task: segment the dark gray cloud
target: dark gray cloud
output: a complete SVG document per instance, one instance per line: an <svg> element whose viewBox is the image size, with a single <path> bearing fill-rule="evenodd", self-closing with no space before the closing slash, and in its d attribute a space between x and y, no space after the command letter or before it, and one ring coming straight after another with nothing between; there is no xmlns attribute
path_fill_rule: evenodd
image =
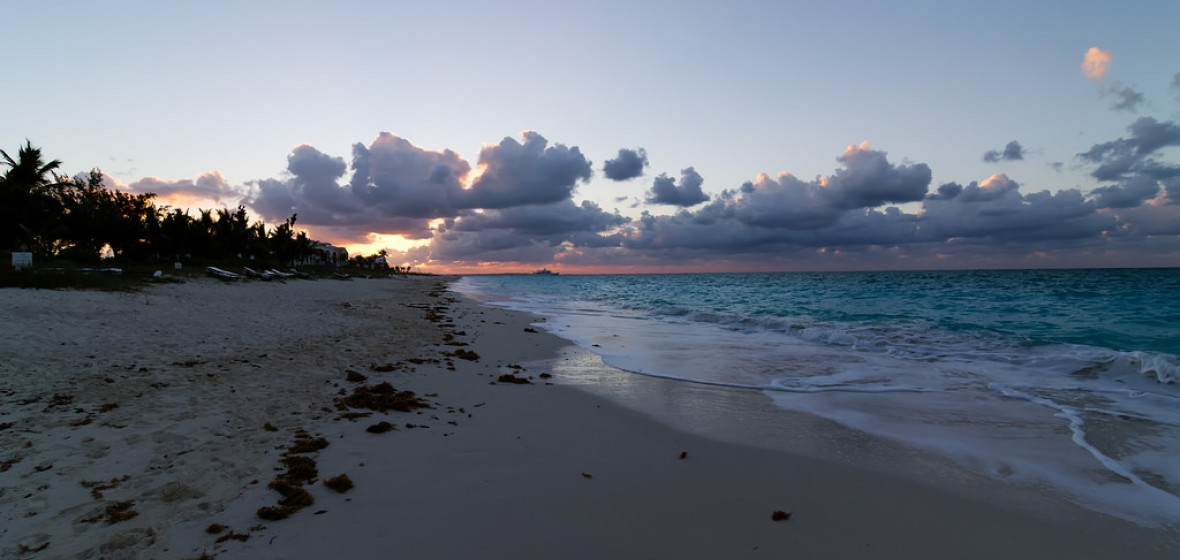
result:
<svg viewBox="0 0 1180 560"><path fill-rule="evenodd" d="M646 198L647 203L660 204L665 204L684 207L692 206L708 200L709 196L702 192L703 178L692 166L682 170L680 185L676 186L676 181L665 174L661 174L655 178Z"/></svg>
<svg viewBox="0 0 1180 560"><path fill-rule="evenodd" d="M463 195L463 181L470 170L470 165L452 150L432 151L418 147L406 140L390 133L381 133L368 148L359 143L353 146L353 174L349 186L352 194L367 207L389 216L429 219L454 216L459 213L456 203Z"/></svg>
<svg viewBox="0 0 1180 560"><path fill-rule="evenodd" d="M1158 180L1144 175L1138 175L1127 179L1116 185L1105 186L1094 189L1091 194L1100 206L1106 208L1129 208L1138 206L1148 200L1152 199L1159 193L1160 187Z"/></svg>
<svg viewBox="0 0 1180 560"><path fill-rule="evenodd" d="M1150 117L1141 117L1128 127L1129 137L1094 145L1089 151L1078 154L1079 158L1088 163L1098 165L1091 175L1098 180L1107 181L1120 179L1136 173L1150 171L1157 175L1171 175L1177 166L1159 163L1150 157L1165 147L1180 146L1180 126L1173 122L1160 122Z"/></svg>
<svg viewBox="0 0 1180 560"><path fill-rule="evenodd" d="M1118 98L1118 101L1110 107L1115 110L1122 110L1134 112L1138 106L1144 101L1144 96L1129 86L1115 86L1110 89L1110 93Z"/></svg>
<svg viewBox="0 0 1180 560"><path fill-rule="evenodd" d="M1030 192L1003 173L971 183L945 182L932 189L932 171L926 163L892 162L886 153L863 144L847 148L833 173L808 180L786 173L765 175L706 196L701 175L690 167L677 180L660 174L647 193L647 202L674 205L676 211L663 215L647 212L635 220L573 198L576 188L592 176L592 164L577 148L551 143L533 131L484 147L475 166L450 150L427 150L390 133L352 147L351 164L306 145L295 148L288 158L286 175L231 187L216 173L177 183L144 178L133 189L246 203L270 223L298 213L300 224L335 241L367 242L374 232L431 240L410 257L443 265L476 267L488 262L645 267L660 269L727 267L733 269L1022 266L1130 262L1125 255L1148 249L1162 255L1180 255L1175 237L1180 231L1180 171L1171 149L1180 146L1180 125L1143 116L1129 126L1125 137L1094 145L1077 157L1100 185L1087 194L1075 189ZM1014 140L1002 150L993 150L995 162L1022 159L1025 149ZM624 161L623 151L602 170L608 175L625 176L615 165Z"/></svg>
<svg viewBox="0 0 1180 560"><path fill-rule="evenodd" d="M1024 149L1018 141L1014 140L1006 144L1003 150L990 150L983 155L983 161L993 163L1003 161L1018 161L1024 159Z"/></svg>
<svg viewBox="0 0 1180 560"><path fill-rule="evenodd" d="M332 227L338 235L348 234L353 241L370 232L400 234L417 240L432 236L429 224L432 219L460 217L480 208L495 209L568 200L576 184L591 177L591 165L576 149L557 144L551 147L541 135L525 131L522 143L506 137L497 145L485 147L479 155L483 174L467 189L464 185L472 171L471 165L452 150L435 151L421 148L391 133L382 133L368 146L357 142L352 148L352 164L347 166L343 158L329 156L308 145L297 146L288 158L289 178L254 181L245 202L269 221L281 220L298 212L300 225ZM350 167L353 174L346 183L342 181Z"/></svg>
<svg viewBox="0 0 1180 560"><path fill-rule="evenodd" d="M867 142L857 146L851 146L836 160L845 166L830 177L822 192L834 207L841 209L871 208L887 203L901 203L919 201L925 196L932 177L931 169L925 163L898 165L888 162L885 152L872 150Z"/></svg>
<svg viewBox="0 0 1180 560"><path fill-rule="evenodd" d="M269 221L283 220L295 212L299 214L301 222L310 225L336 225L347 223L354 215L363 210L363 206L354 198L349 190L340 186L337 181L346 174L347 166L343 158L329 156L307 144L296 147L288 157L287 169L291 177L284 181L269 179L257 181L255 195L247 200L251 207Z"/></svg>
<svg viewBox="0 0 1180 560"><path fill-rule="evenodd" d="M573 232L602 232L625 224L630 220L618 214L605 212L593 202L583 201L580 205L576 205L569 199L560 202L546 205L532 205L475 213L456 220L454 229L458 231L481 231L494 229L507 230L518 234L538 236L563 235Z"/></svg>
<svg viewBox="0 0 1180 560"><path fill-rule="evenodd" d="M1180 165L1161 161L1159 157L1165 148L1180 146L1180 126L1173 122L1161 122L1149 117L1142 117L1128 127L1129 136L1112 141L1094 145L1090 150L1077 156L1086 163L1097 167L1090 174L1098 180L1115 183L1095 188L1091 194L1098 204L1107 208L1133 208L1155 198L1164 187L1173 201L1180 193Z"/></svg>
<svg viewBox="0 0 1180 560"><path fill-rule="evenodd" d="M930 197L924 203L919 236L924 241L944 242L951 239L973 238L1004 242L1032 242L1055 239L1099 238L1103 231L1116 227L1115 217L1098 212L1099 205L1086 199L1077 188L1052 193L1044 191L1022 195L1018 184L1000 173L980 183L972 183L957 190L953 196Z"/></svg>
<svg viewBox="0 0 1180 560"><path fill-rule="evenodd" d="M1177 95L1180 96L1180 72L1175 74L1170 85L1171 88L1176 91Z"/></svg>
<svg viewBox="0 0 1180 560"><path fill-rule="evenodd" d="M585 200L578 206L568 199L556 203L524 206L474 213L455 220L438 231L431 245L431 258L446 261L550 262L561 251L587 248L616 247L620 244L617 236L609 231L629 222L629 219L615 213L604 212L594 203Z"/></svg>
<svg viewBox="0 0 1180 560"><path fill-rule="evenodd" d="M570 198L579 182L589 180L592 174L591 162L582 155L577 147L568 148L560 143L549 147L546 139L536 132L522 132L523 144L507 136L497 145L484 147L480 153L478 163L485 169L462 198L462 207L496 209L522 205L551 203Z"/></svg>
<svg viewBox="0 0 1180 560"><path fill-rule="evenodd" d="M606 161L603 168L604 175L611 180L624 181L641 176L648 165L646 152L642 147L636 150L620 149L616 158Z"/></svg>
<svg viewBox="0 0 1180 560"><path fill-rule="evenodd" d="M168 181L153 177L143 178L126 186L129 191L139 193L154 193L163 203L186 206L193 202L208 201L236 205L243 193L243 188L230 185L225 181L224 175L217 171L200 174L195 182L188 179ZM104 176L104 181L115 184L114 180ZM87 179L83 176L82 181Z"/></svg>
<svg viewBox="0 0 1180 560"><path fill-rule="evenodd" d="M1045 191L1022 195L1017 183L1002 175L964 186L949 182L924 199L921 212L907 213L896 207L841 209L823 201L821 182L803 182L785 173L775 181L764 175L739 192L726 192L722 198L694 212L683 211L665 216L644 215L634 226L634 231L623 238L624 246L631 251L676 254L686 258L727 257L746 254L771 259L784 255L797 255L787 260L818 262L816 254L858 253L890 254L899 259L912 258L936 259L941 254L968 254L983 250L1020 256L1060 246L1093 247L1104 243L1103 232L1119 227L1118 217L1100 212L1099 205L1073 190L1050 193ZM822 220L814 217L816 210L824 212ZM937 260L921 261L933 265ZM893 266L903 266L901 259Z"/></svg>

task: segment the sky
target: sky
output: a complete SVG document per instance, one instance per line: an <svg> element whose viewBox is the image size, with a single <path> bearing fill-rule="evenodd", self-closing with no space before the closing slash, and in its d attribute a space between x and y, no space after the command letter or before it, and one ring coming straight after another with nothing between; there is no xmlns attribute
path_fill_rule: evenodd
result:
<svg viewBox="0 0 1180 560"><path fill-rule="evenodd" d="M388 248L394 262L433 272L472 273L553 269L565 273L1180 266L1180 1L977 2L601 1L570 3L548 1L104 2L46 0L7 5L0 49L7 55L0 97L0 148L13 154L28 139L70 174L102 169L111 188L157 194L159 204L180 208L246 207L252 217L275 225L296 214L296 229L364 255Z"/></svg>

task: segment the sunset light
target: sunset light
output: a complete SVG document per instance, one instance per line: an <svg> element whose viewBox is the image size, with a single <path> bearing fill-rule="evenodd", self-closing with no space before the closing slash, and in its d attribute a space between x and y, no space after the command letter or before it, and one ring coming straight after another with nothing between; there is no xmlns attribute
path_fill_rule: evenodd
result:
<svg viewBox="0 0 1180 560"><path fill-rule="evenodd" d="M1180 0L936 2L402 0L145 2L60 0L5 2L0 130L0 558L564 559L1180 559Z"/></svg>

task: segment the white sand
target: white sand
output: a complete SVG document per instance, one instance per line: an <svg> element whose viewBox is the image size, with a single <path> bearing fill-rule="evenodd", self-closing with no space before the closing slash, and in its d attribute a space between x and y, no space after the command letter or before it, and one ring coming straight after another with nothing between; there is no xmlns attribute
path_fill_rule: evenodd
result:
<svg viewBox="0 0 1180 560"><path fill-rule="evenodd" d="M846 558L1172 558L1180 548L1159 534L1115 520L1087 524L1039 519L895 478L764 449L724 443L680 432L572 387L546 384L539 376L562 341L542 332L525 332L530 318L431 293L442 279L414 279L222 284L211 280L156 286L137 294L0 289L0 427L0 523L0 556L7 558L302 558L716 558L761 557ZM299 428L327 439L331 445L313 454L319 479L308 487L316 503L281 521L262 521L255 513L280 497L266 486L282 469L280 460ZM333 401L342 392L383 381L425 395L435 408L341 421ZM204 529L215 522L249 539L219 542ZM356 486L340 495L318 481L344 473ZM127 502L135 517L109 523L107 506ZM511 371L535 381L529 385L491 382ZM399 428L384 434L366 433L365 428L385 419ZM480 354L476 362L447 356L459 348ZM363 384L344 380L349 369L369 376ZM110 485L96 497L83 481ZM775 509L793 512L787 521L771 521ZM393 371L379 372L369 366L400 363ZM444 345L446 333L467 346Z"/></svg>

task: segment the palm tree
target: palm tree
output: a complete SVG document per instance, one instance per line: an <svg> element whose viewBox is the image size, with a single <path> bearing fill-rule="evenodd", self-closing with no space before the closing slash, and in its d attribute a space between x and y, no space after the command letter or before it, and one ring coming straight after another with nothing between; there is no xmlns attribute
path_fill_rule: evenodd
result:
<svg viewBox="0 0 1180 560"><path fill-rule="evenodd" d="M0 250L33 250L46 253L45 243L52 240L44 239L50 227L61 216L60 203L54 195L54 189L63 185L62 181L53 173L62 163L58 160L45 162L39 148L34 148L29 140L19 151L15 160L6 152L0 149L1 164L9 167L0 180Z"/></svg>

